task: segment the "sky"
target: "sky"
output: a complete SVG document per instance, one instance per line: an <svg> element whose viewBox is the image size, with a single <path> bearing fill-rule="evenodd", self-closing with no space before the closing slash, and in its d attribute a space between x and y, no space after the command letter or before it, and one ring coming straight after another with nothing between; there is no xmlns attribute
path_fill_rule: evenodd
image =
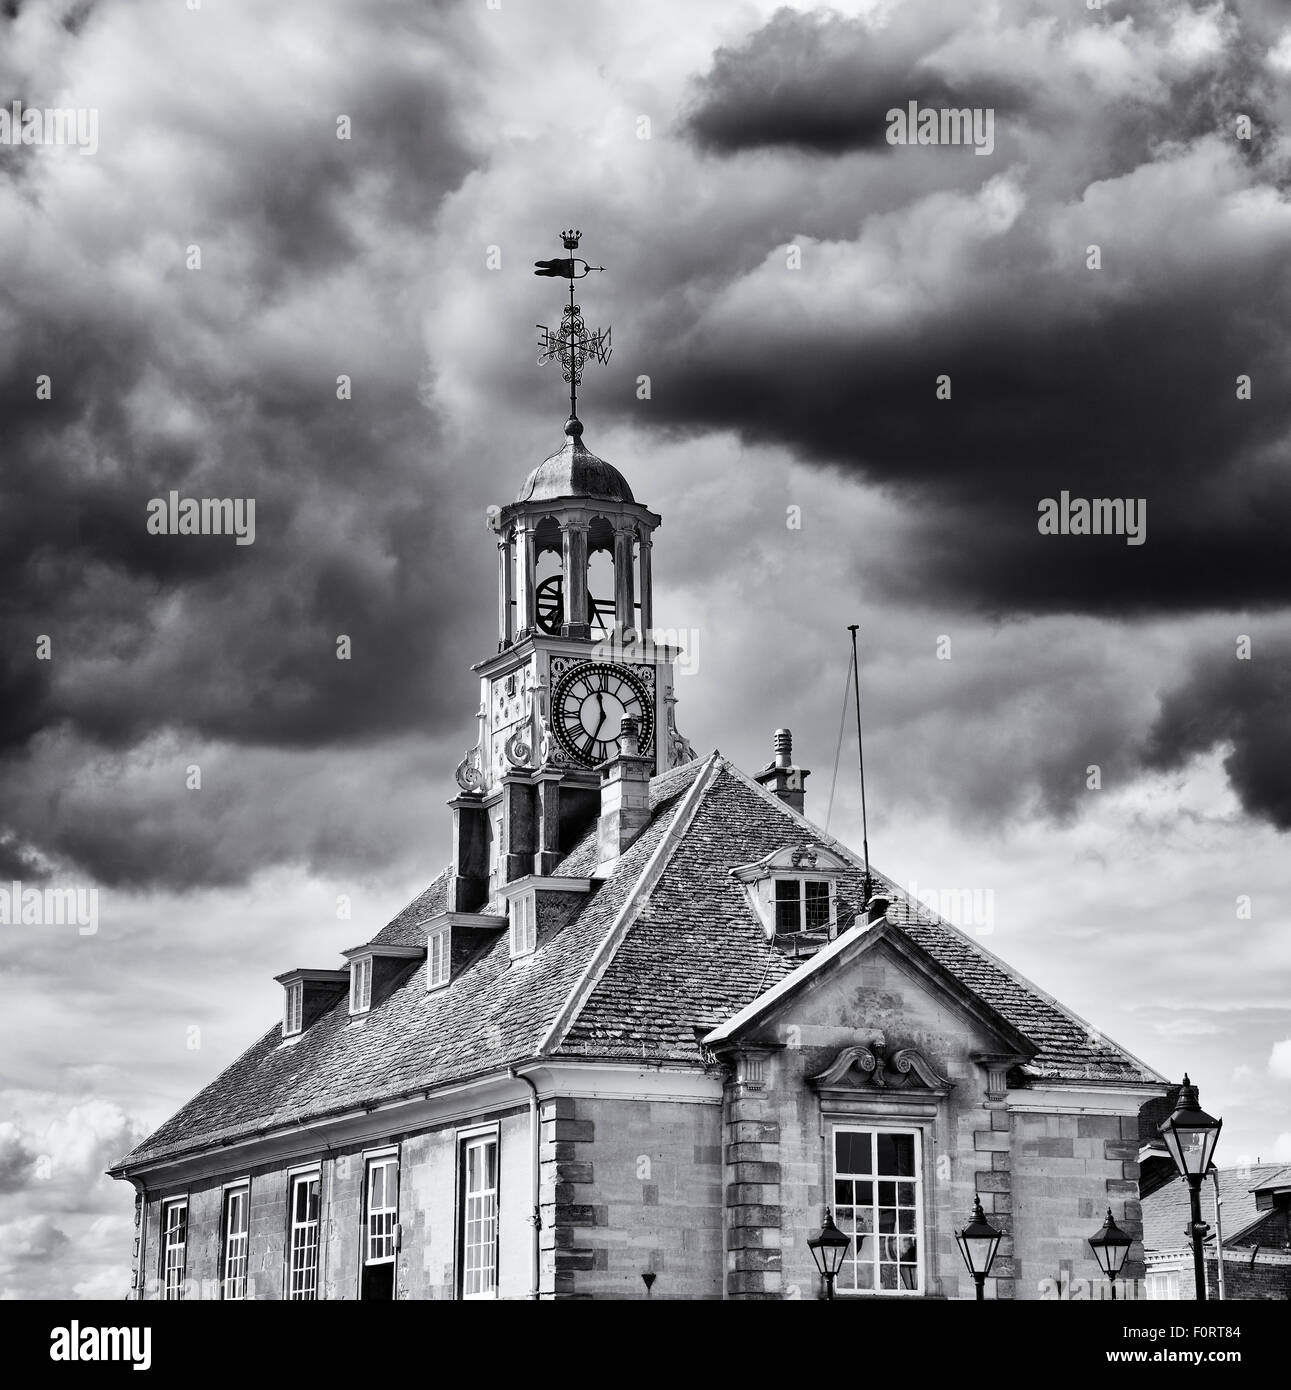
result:
<svg viewBox="0 0 1291 1390"><path fill-rule="evenodd" d="M1166 1076L1189 1072L1224 1125L1219 1162L1291 1161L1291 573L1286 538L1291 495L1291 18L1275 0L837 4L328 0L32 3L0 5L0 103L96 112L96 146L0 145L0 881L96 893L97 926L0 924L0 1298L120 1296L128 1286L132 1192L102 1171L256 1039L282 1009L274 975L295 965L330 967L420 891L448 860L453 769L475 737L476 662L496 649L495 544L484 520L560 442L567 401L555 367L538 368L535 324L558 320L561 284L529 273L574 225L598 274L579 289L589 324L613 327L614 357L583 385L585 439L664 520L654 544L655 621L687 647L677 721L690 742L756 772L782 725L809 769L808 816L859 846L855 745L845 740L831 798L852 622L859 624L870 850L877 868L945 904L978 904L961 926ZM169 495L255 499L256 539L148 534L147 503ZM887 112L911 103L992 111L993 147L889 143ZM1062 495L1142 500L1144 538L1041 533L1040 503Z"/></svg>

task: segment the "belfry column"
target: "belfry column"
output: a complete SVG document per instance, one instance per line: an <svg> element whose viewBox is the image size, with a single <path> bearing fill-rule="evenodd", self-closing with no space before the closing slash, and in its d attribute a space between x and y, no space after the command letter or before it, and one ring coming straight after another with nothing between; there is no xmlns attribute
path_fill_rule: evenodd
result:
<svg viewBox="0 0 1291 1390"><path fill-rule="evenodd" d="M649 639L653 626L651 559L651 550L652 542L650 536L643 531L639 538L640 592L640 623L643 641Z"/></svg>
<svg viewBox="0 0 1291 1390"><path fill-rule="evenodd" d="M510 645L514 636L513 620L514 552L511 540L505 535L498 541L499 563L499 580L498 584L499 602L499 651Z"/></svg>
<svg viewBox="0 0 1291 1390"><path fill-rule="evenodd" d="M563 617L562 635L567 637L586 638L590 636L587 572L588 564L588 524L578 520L570 520L565 523L562 533L565 607Z"/></svg>
<svg viewBox="0 0 1291 1390"><path fill-rule="evenodd" d="M516 523L516 542L518 591L517 616L517 635L532 631L536 626L536 555L534 530L526 517Z"/></svg>
<svg viewBox="0 0 1291 1390"><path fill-rule="evenodd" d="M634 528L627 526L616 526L614 532L615 620L616 636L621 638L627 629L635 627L633 571L633 550Z"/></svg>

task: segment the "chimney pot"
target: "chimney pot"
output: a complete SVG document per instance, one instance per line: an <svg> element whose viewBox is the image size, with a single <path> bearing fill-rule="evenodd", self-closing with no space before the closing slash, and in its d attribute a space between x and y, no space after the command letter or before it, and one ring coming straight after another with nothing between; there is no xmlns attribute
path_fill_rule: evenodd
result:
<svg viewBox="0 0 1291 1390"><path fill-rule="evenodd" d="M635 841L649 821L649 787L652 759L640 753L638 720L633 716L624 716L619 739L619 753L602 765L601 807L598 825L598 859L602 864L616 859Z"/></svg>
<svg viewBox="0 0 1291 1390"><path fill-rule="evenodd" d="M775 730L774 741L774 759L754 779L772 792L794 810L803 814L805 801L805 779L811 773L794 765L792 754L792 733L787 727Z"/></svg>

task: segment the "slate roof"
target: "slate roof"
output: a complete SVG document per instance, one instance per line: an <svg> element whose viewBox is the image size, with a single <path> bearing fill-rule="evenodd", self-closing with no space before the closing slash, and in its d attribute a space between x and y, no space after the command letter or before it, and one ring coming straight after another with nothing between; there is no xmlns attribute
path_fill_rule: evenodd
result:
<svg viewBox="0 0 1291 1390"><path fill-rule="evenodd" d="M552 894L541 910L536 953L512 963L506 932L498 932L441 991L425 990L425 961L412 961L391 992L360 1019L351 1021L345 996L290 1044L277 1023L221 1075L116 1165L118 1169L489 1073L542 1055L701 1065L697 1033L715 1028L804 963L770 946L730 869L790 845L812 840L838 851L850 865L837 887L840 931L862 910L864 871L854 855L715 753L651 780L651 819L637 840L587 894ZM871 873L899 928L1038 1047L1025 1073L1040 1080L1162 1084L1165 1079L1104 1038L955 927L934 916L880 874ZM424 945L423 922L445 904L447 871L371 938L378 944ZM554 871L559 876L590 879L598 868L595 824Z"/></svg>
<svg viewBox="0 0 1291 1390"><path fill-rule="evenodd" d="M1284 1165L1271 1174L1264 1176L1254 1186L1263 1189L1270 1189L1285 1190L1291 1187L1291 1165Z"/></svg>
<svg viewBox="0 0 1291 1390"><path fill-rule="evenodd" d="M1147 1254L1187 1249L1186 1229L1191 1219L1188 1186L1177 1174L1175 1178L1142 1199L1143 1243ZM1284 1168L1283 1164L1274 1163L1219 1170L1221 1210L1225 1244L1251 1225L1262 1213L1257 1211L1254 1189L1264 1185ZM1208 1179L1202 1186L1202 1219L1212 1226L1208 1244L1214 1244L1213 1186Z"/></svg>

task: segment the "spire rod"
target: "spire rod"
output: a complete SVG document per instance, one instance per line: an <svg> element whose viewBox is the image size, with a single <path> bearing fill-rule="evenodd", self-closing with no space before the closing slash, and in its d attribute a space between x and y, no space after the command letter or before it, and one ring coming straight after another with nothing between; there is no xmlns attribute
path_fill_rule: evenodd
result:
<svg viewBox="0 0 1291 1390"><path fill-rule="evenodd" d="M852 653L852 670L854 674L855 711L858 744L858 761L862 820L865 902L862 906L867 906L872 896L872 885L869 856L862 727L859 685L859 664L857 644L858 624L851 624L848 629L851 635Z"/></svg>
<svg viewBox="0 0 1291 1390"><path fill-rule="evenodd" d="M569 279L569 304L564 308L560 327L555 330L539 324L540 366L554 360L560 362L563 378L570 386L570 426L577 424L577 391L585 364L590 360L602 365L608 363L611 353L611 330L587 330L574 295L574 281L585 278L593 271L603 272L604 266L591 266L582 258L566 257L535 261L534 273L539 276L560 277ZM560 234L565 251L578 250L581 234L580 229L567 229Z"/></svg>

